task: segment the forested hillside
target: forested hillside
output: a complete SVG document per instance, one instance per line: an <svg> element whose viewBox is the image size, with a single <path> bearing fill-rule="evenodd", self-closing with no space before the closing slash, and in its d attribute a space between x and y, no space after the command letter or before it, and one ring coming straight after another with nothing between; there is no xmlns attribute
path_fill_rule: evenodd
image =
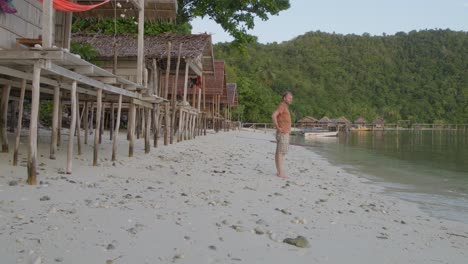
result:
<svg viewBox="0 0 468 264"><path fill-rule="evenodd" d="M400 119L416 122L425 122L468 123L468 33L445 30L425 30L386 36L354 35L343 35L318 32L309 32L288 42L265 44L249 44L243 52L229 43L221 43L214 46L215 58L226 60L228 81L238 83L239 91L240 115L243 121L270 122L271 113L280 99L279 94L286 90L291 90L295 95L291 111L296 119L308 115L320 118L325 115L332 117L344 116L353 121L361 115L369 121L381 116L389 123Z"/></svg>

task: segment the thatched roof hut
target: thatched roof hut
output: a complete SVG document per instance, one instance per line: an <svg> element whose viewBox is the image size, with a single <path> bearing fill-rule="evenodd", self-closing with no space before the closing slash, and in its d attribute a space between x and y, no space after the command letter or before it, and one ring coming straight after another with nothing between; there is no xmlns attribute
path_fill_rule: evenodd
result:
<svg viewBox="0 0 468 264"><path fill-rule="evenodd" d="M323 117L318 121L318 123L323 124L327 124L333 121L326 116Z"/></svg>
<svg viewBox="0 0 468 264"><path fill-rule="evenodd" d="M343 116L340 117L334 121L338 124L351 124L351 123L348 119Z"/></svg>
<svg viewBox="0 0 468 264"><path fill-rule="evenodd" d="M185 68L185 63L191 63L192 74L214 74L214 65L211 35L205 34L187 35L171 33L164 33L156 36L144 36L145 43L144 54L147 64L151 65L152 59L156 59L160 70L165 70L167 65L168 50L168 42L171 42L171 72L176 70L176 68L179 45L182 44L181 57L182 58L180 68L181 70ZM116 42L117 46L116 53L120 60L124 58L128 59L137 57L138 44L136 38L131 35L118 35L118 36L99 34L76 34L72 36L72 42L90 44L98 53L99 58L113 59L114 55L113 43Z"/></svg>
<svg viewBox="0 0 468 264"><path fill-rule="evenodd" d="M319 121L315 118L310 116L306 116L302 118L295 123L316 123Z"/></svg>
<svg viewBox="0 0 468 264"><path fill-rule="evenodd" d="M119 18L123 16L128 17L138 17L138 8L139 0L112 0L112 1L86 12L80 12L74 13L74 16L83 17L115 17ZM145 10L144 15L146 19L155 20L168 20L172 21L176 19L178 7L177 0L145 0L145 5L144 6ZM77 3L87 5L100 3L103 0L77 0Z"/></svg>
<svg viewBox="0 0 468 264"><path fill-rule="evenodd" d="M366 125L367 121L361 116L353 122L355 123L353 124L360 125Z"/></svg>

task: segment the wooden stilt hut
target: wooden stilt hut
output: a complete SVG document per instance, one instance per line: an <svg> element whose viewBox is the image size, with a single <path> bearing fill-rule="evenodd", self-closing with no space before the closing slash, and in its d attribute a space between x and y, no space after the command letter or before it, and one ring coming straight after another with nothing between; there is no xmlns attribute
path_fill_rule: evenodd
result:
<svg viewBox="0 0 468 264"><path fill-rule="evenodd" d="M309 116L305 116L296 122L296 127L302 129L310 129L314 128L318 126L318 121L316 118Z"/></svg>
<svg viewBox="0 0 468 264"><path fill-rule="evenodd" d="M162 97L163 101L153 101L160 109L161 119L156 130L163 126L164 130L165 145L172 142L195 137L195 128L191 123L201 121L202 115L201 103L202 99L203 81L204 76L213 74L214 69L211 36L206 34L190 35L166 33L155 36L145 36L145 69L148 77L146 81L148 85L147 95L151 96ZM136 51L136 39L129 35L114 36L104 35L87 35L82 34L73 36L73 42L91 44L99 54L97 60L107 68L112 68L113 52L107 48L109 42L116 41L119 58L117 74L131 78L135 75ZM159 121L159 113L155 117ZM148 96L144 98L150 100Z"/></svg>
<svg viewBox="0 0 468 264"><path fill-rule="evenodd" d="M145 17L151 19L158 19L158 4L164 4L167 8L167 17L175 17L177 6L177 0L94 1L103 4L98 7L89 6L91 1L80 1L73 3L67 0L28 0L24 0L22 5L18 5L16 14L3 14L5 18L0 20L0 85L2 85L2 106L9 103L10 98L19 97L19 113L23 112L24 100L30 102L28 150L28 184L36 184L38 158L37 149L38 139L37 132L40 101L49 100L53 101L53 113L50 158L54 158L59 142L61 119L61 104L69 108L70 120L68 135L67 160L65 171L71 174L75 131L81 107L87 111L87 102L93 102L96 107L95 116L94 150L93 165L98 165L99 141L99 133L105 111L103 111L103 103L107 102L118 103L117 115L119 118L122 101L129 104L131 109L135 109L136 105L148 109L153 109L154 95L149 100L144 92L147 88L144 82L143 66L144 28ZM138 34L136 74L136 80L130 80L84 60L78 56L69 52L72 16L108 16L115 17L117 1L129 6L128 10L136 13L138 18ZM21 124L20 120L17 127L14 154L17 159ZM131 135L129 152L133 155L133 132ZM135 126L133 118L128 128L133 131ZM116 138L116 133L114 133L114 146ZM58 5L63 2L67 5ZM107 10L112 10L111 15ZM79 138L81 133L76 133ZM85 10L89 12L79 13Z"/></svg>

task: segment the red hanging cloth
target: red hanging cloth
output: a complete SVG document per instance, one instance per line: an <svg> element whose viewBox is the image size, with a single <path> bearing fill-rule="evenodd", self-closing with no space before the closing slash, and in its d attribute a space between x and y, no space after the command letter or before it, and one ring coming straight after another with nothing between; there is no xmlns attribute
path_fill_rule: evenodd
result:
<svg viewBox="0 0 468 264"><path fill-rule="evenodd" d="M105 0L102 2L97 4L91 5L83 5L68 1L69 0L52 0L54 9L67 12L77 12L88 11L99 6L104 4L110 1L111 0ZM42 0L37 0L42 3L44 1Z"/></svg>

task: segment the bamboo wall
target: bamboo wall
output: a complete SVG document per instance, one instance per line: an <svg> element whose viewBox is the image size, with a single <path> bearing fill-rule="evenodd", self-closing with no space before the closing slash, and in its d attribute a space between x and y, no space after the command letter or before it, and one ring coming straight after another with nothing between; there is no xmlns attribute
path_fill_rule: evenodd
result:
<svg viewBox="0 0 468 264"><path fill-rule="evenodd" d="M0 11L0 48L7 49L14 48L16 45L16 38L38 38L41 32L42 4L36 0L16 0L18 1L13 1L13 3L18 12L13 14L7 14Z"/></svg>

